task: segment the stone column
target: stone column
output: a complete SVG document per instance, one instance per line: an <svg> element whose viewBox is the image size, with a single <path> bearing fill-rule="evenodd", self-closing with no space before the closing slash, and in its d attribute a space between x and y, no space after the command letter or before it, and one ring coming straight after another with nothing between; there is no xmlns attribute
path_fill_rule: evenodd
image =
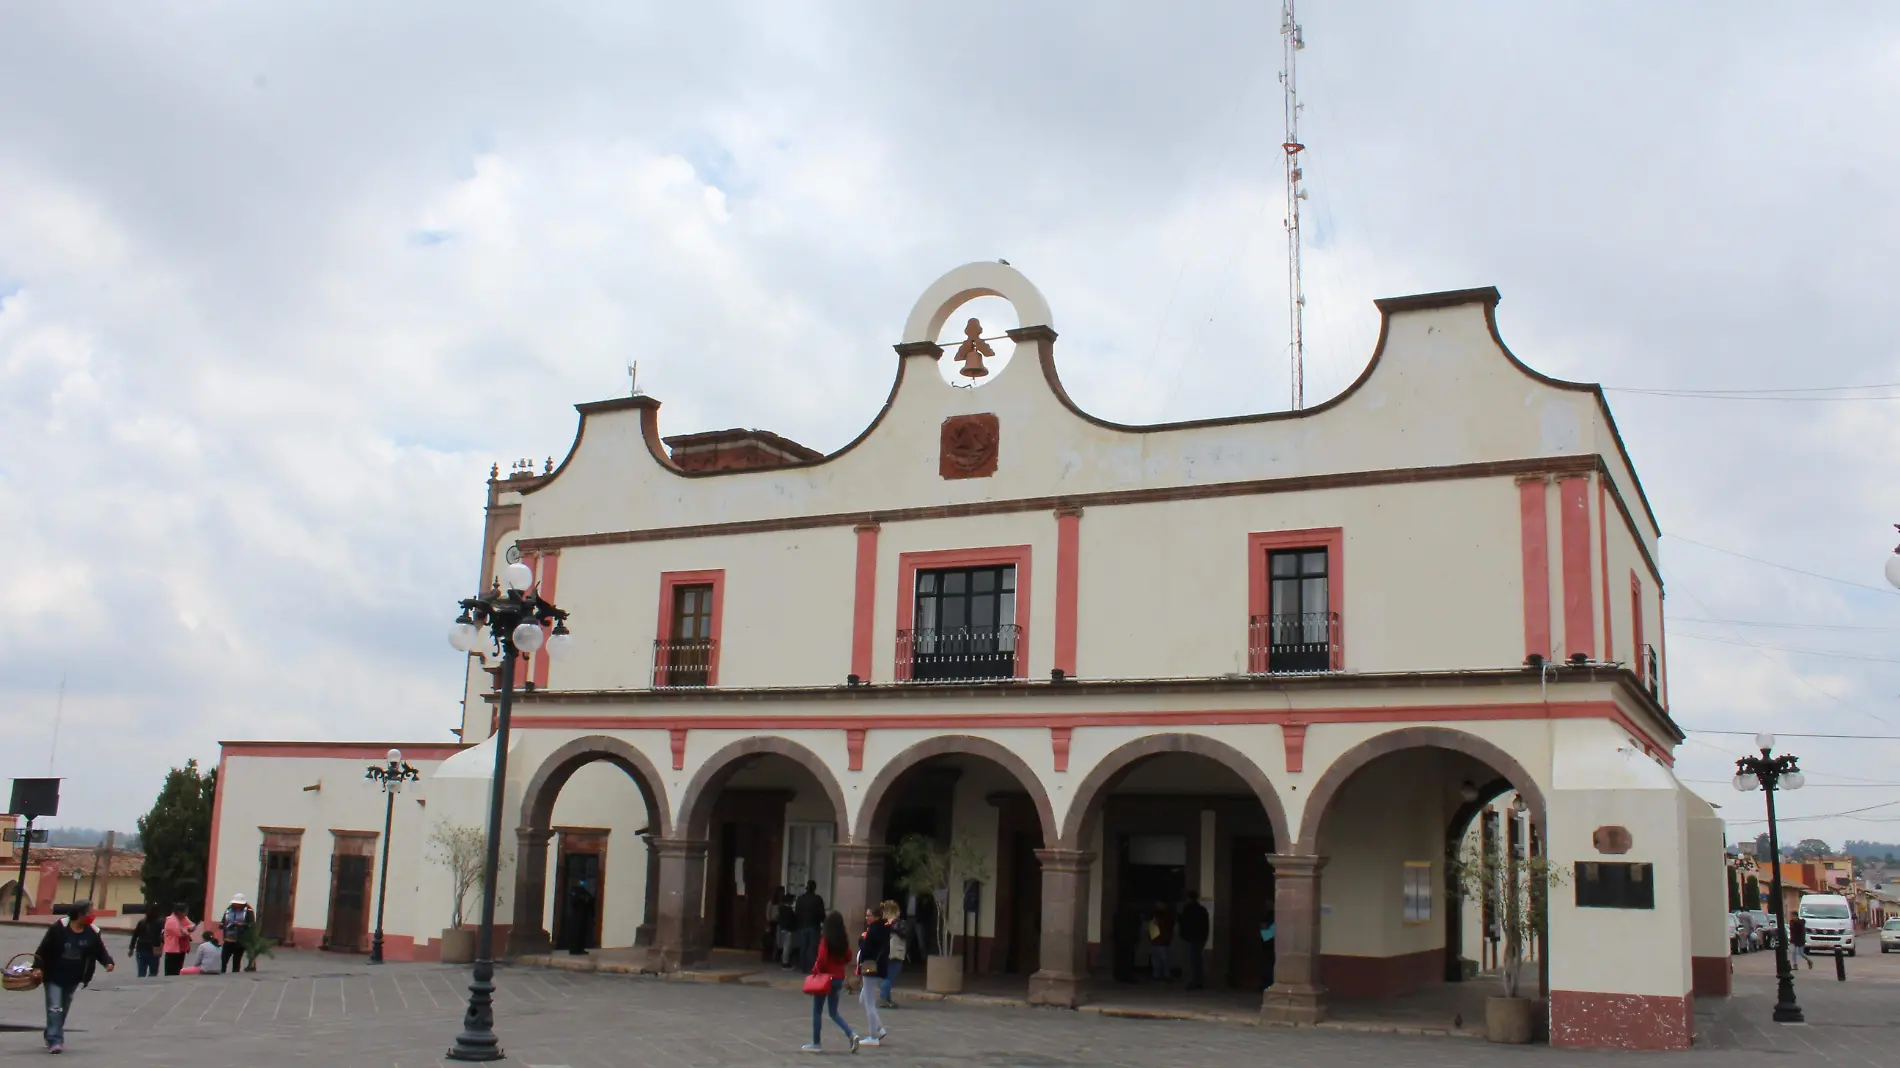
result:
<svg viewBox="0 0 1900 1068"><path fill-rule="evenodd" d="M517 847L511 924L505 953L511 957L549 952L551 948L551 938L545 926L548 846L554 832L546 828L517 827Z"/></svg>
<svg viewBox="0 0 1900 1068"><path fill-rule="evenodd" d="M1040 968L1029 980L1028 1001L1033 1004L1074 1008L1083 1001L1082 985L1088 976L1087 951L1091 868L1096 856L1093 852L1063 849L1042 849L1034 853L1041 865L1041 907Z"/></svg>
<svg viewBox="0 0 1900 1068"><path fill-rule="evenodd" d="M642 837L646 855L643 914L642 921L636 929L634 946L651 946L654 942L657 923L660 885L659 854L653 837L649 835Z"/></svg>
<svg viewBox="0 0 1900 1068"><path fill-rule="evenodd" d="M1319 985L1320 941L1320 873L1326 858L1316 856L1276 854L1270 856L1275 878L1275 959L1274 982L1263 997L1262 1018L1272 1022L1316 1024L1325 1018L1324 988Z"/></svg>
<svg viewBox="0 0 1900 1068"><path fill-rule="evenodd" d="M865 909L881 903L884 886L884 866L889 847L857 844L842 844L833 846L834 870L832 907L842 914L848 936L853 944L863 929L863 916Z"/></svg>
<svg viewBox="0 0 1900 1068"><path fill-rule="evenodd" d="M661 973L673 973L699 961L706 868L709 844L706 840L653 838L651 842L658 857L658 899L653 942L648 955L648 969Z"/></svg>

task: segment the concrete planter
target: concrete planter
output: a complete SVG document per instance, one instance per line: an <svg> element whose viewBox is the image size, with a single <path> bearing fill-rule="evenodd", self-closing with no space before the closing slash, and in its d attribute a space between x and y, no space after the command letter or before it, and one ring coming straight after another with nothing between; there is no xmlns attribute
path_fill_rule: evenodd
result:
<svg viewBox="0 0 1900 1068"><path fill-rule="evenodd" d="M468 963L473 961L476 945L477 932L466 929L444 929L441 936L439 961L443 963Z"/></svg>
<svg viewBox="0 0 1900 1068"><path fill-rule="evenodd" d="M1495 996L1486 999L1486 1036L1489 1042L1507 1044L1530 1044L1535 1032L1535 1011L1540 1002L1532 999Z"/></svg>
<svg viewBox="0 0 1900 1068"><path fill-rule="evenodd" d="M963 959L960 955L944 956L934 955L928 958L926 968L926 988L928 992L938 994L957 994L963 990Z"/></svg>

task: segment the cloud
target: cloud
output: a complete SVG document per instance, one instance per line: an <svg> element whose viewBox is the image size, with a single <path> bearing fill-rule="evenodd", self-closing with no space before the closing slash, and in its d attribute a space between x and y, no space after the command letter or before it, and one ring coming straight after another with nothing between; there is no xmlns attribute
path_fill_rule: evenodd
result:
<svg viewBox="0 0 1900 1068"><path fill-rule="evenodd" d="M619 394L632 358L672 432L759 425L826 449L852 439L882 404L901 320L920 289L949 265L1006 256L1045 289L1059 322L1064 381L1082 405L1122 421L1192 418L1287 403L1276 12L1259 4L566 6L524 21L508 7L443 2L372 13L320 4L32 7L11 13L0 55L0 274L0 528L19 576L0 624L0 723L16 773L40 770L65 676L61 754L70 821L128 826L170 763L214 756L218 737L443 737L458 718L459 664L440 642L445 613L474 570L483 479L491 461L564 452L578 401ZM1899 30L1893 12L1739 10L1719 21L1629 4L1572 10L1476 4L1328 7L1309 11L1302 64L1309 184L1307 397L1316 402L1350 383L1372 351L1375 296L1497 283L1502 331L1520 356L1545 372L1617 385L1720 388L1900 381L1885 314L1900 226L1892 190ZM1753 555L1876 584L1895 516L1888 405L1712 402L1623 395L1617 417L1666 530ZM1843 733L1883 727L1841 701L1900 722L1893 666L1688 640L1689 633L1881 656L1891 634L1678 623L1669 648L1674 709L1685 724ZM1664 540L1672 616L1893 626L1894 600ZM1802 742L1815 775L1891 776L1869 746ZM1692 744L1680 753L1684 777L1726 779L1721 752ZM1853 807L1818 789L1790 804L1814 814ZM1829 836L1879 837L1880 824L1816 823Z"/></svg>

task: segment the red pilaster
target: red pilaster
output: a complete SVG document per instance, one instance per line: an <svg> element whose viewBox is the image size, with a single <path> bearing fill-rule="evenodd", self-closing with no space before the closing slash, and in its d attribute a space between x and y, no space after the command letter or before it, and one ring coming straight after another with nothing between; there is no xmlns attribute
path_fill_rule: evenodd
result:
<svg viewBox="0 0 1900 1068"><path fill-rule="evenodd" d="M1057 529L1056 614L1054 644L1054 668L1069 678L1077 674L1079 575L1079 531L1080 509L1063 509L1056 512Z"/></svg>
<svg viewBox="0 0 1900 1068"><path fill-rule="evenodd" d="M1592 569L1591 523L1587 490L1590 483L1585 475L1559 479L1561 549L1563 582L1564 636L1562 655L1566 658L1579 653L1594 657L1594 608L1591 585Z"/></svg>
<svg viewBox="0 0 1900 1068"><path fill-rule="evenodd" d="M880 526L876 523L859 525L854 529L857 537L853 625L850 672L864 682L871 681L873 649L877 548Z"/></svg>
<svg viewBox="0 0 1900 1068"><path fill-rule="evenodd" d="M1519 482L1525 654L1538 654L1548 659L1552 655L1550 596L1550 572L1547 507L1548 477L1539 475L1526 477Z"/></svg>

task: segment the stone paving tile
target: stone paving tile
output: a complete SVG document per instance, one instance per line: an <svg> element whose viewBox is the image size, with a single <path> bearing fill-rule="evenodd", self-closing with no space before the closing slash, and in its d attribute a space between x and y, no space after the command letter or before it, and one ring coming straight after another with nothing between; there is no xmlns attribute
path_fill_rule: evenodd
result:
<svg viewBox="0 0 1900 1068"><path fill-rule="evenodd" d="M1680 1054L1579 1053L1538 1047L1510 1048L1444 1038L1122 1018L1057 1010L920 1002L886 1014L892 1044L861 1053L863 1061L924 1068L1182 1068L1266 1064L1335 1068L1543 1063L1590 1068L1599 1065L1786 1065L1791 1053L1814 1065L1900 1065L1900 985L1863 968L1849 984L1813 983L1803 971L1802 995L1814 1024L1800 1029L1767 1024L1773 981L1743 964L1737 997L1702 1006L1703 1048ZM122 970L81 993L75 1008L68 1056L94 1065L277 1068L316 1065L416 1068L438 1065L459 1024L468 973L462 968L418 963L371 969L358 958L288 952L266 960L259 973L137 981ZM703 983L513 967L498 974L497 1018L509 1065L546 1068L649 1065L665 1068L731 1068L812 1063L796 1047L809 1037L810 1001L793 991L743 984ZM41 1056L38 1033L0 1033L0 1066ZM38 1024L39 994L0 994L0 1021ZM827 1057L844 1057L841 1037L827 1021ZM859 1006L851 999L842 1006L847 1019L862 1023ZM0 950L15 940L0 929Z"/></svg>

